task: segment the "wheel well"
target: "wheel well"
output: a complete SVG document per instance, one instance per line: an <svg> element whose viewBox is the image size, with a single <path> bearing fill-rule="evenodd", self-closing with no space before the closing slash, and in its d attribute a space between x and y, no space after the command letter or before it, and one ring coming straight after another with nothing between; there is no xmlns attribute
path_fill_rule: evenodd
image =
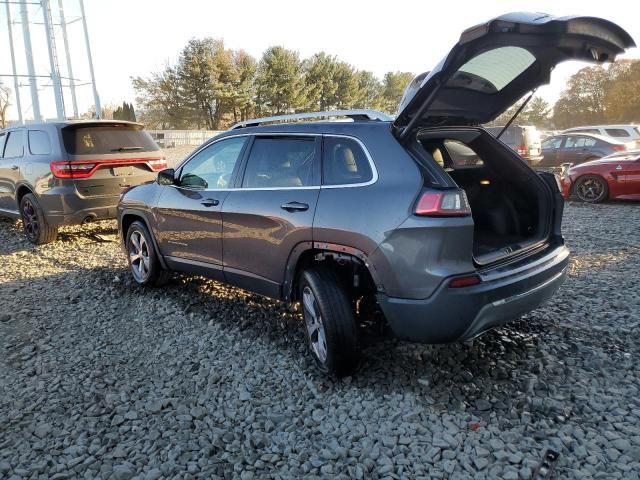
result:
<svg viewBox="0 0 640 480"><path fill-rule="evenodd" d="M33 193L29 188L23 185L22 185L17 189L16 194L16 201L19 208L20 204L20 203L22 199L25 195L29 193Z"/></svg>
<svg viewBox="0 0 640 480"><path fill-rule="evenodd" d="M143 217L135 214L130 213L122 216L121 223L122 241L125 242L127 232L132 223L137 220L141 221L148 227L147 223Z"/></svg>
<svg viewBox="0 0 640 480"><path fill-rule="evenodd" d="M363 260L354 255L336 252L328 250L311 249L303 252L298 259L296 265L290 292L284 297L289 301L294 302L298 301L298 289L301 276L305 269L315 265L325 265L332 269L336 272L346 288L350 297L355 298L368 294L372 294L376 292L376 285L370 272L367 266Z"/></svg>

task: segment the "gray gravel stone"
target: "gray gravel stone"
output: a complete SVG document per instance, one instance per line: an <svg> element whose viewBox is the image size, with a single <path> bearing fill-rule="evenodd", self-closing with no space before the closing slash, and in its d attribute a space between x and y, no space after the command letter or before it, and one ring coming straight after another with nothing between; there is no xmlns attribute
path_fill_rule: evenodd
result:
<svg viewBox="0 0 640 480"><path fill-rule="evenodd" d="M304 349L305 339L299 317L280 303L198 277L176 276L163 289L133 287L118 243L96 241L90 234L114 235L114 221L62 229L59 242L35 248L26 242L17 223L0 221L0 306L11 318L0 323L0 478L62 478L109 479L128 478L530 478L547 447L562 452L556 468L558 478L637 478L640 459L640 373L634 364L640 349L640 286L638 276L628 274L640 268L640 247L637 236L640 208L625 204L566 205L565 235L573 254L566 284L550 301L522 318L467 343L431 346L406 344L364 332L362 369L349 380L327 379L316 371Z"/></svg>

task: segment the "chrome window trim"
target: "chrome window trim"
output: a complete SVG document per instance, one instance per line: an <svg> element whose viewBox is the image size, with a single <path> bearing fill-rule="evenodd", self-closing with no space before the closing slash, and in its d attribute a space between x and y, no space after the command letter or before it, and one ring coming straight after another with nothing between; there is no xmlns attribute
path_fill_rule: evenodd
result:
<svg viewBox="0 0 640 480"><path fill-rule="evenodd" d="M350 184L326 185L321 185L321 189L351 188L363 187L375 184L379 179L377 168L368 150L362 141L356 137L348 135L338 134L324 134L323 137L344 138L354 140L360 146L368 160L372 173L372 177L370 181Z"/></svg>
<svg viewBox="0 0 640 480"><path fill-rule="evenodd" d="M314 190L363 187L375 184L379 178L377 167L364 143L358 138L354 136L345 134L330 134L293 132L289 133L285 132L255 132L251 133L245 133L226 136L203 145L197 149L188 157L175 167L176 171L180 169L203 150L221 141L228 139L240 137L259 136L293 136L316 137L327 137L351 139L357 143L363 151L369 163L372 173L372 179L366 182L350 184L326 185L295 187L255 187L245 188L241 187L209 189L201 189L185 187L181 187L177 185L171 185L171 187L200 192L220 192L243 191L279 191L302 190Z"/></svg>

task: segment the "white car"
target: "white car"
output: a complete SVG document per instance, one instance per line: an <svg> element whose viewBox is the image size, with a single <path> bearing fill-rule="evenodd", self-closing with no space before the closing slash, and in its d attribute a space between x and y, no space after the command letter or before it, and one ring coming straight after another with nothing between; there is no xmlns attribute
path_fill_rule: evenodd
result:
<svg viewBox="0 0 640 480"><path fill-rule="evenodd" d="M619 141L626 143L631 142L635 142L636 146L640 147L640 126L636 125L596 125L592 126L587 126L575 127L564 130L562 133L580 133L593 134L611 137Z"/></svg>

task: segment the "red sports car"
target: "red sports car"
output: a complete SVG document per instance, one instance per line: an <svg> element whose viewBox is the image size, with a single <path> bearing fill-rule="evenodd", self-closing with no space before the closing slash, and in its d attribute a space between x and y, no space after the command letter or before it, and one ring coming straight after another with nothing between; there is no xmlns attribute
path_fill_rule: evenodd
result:
<svg viewBox="0 0 640 480"><path fill-rule="evenodd" d="M600 159L587 162L565 169L561 177L563 195L567 198L573 196L582 201L593 203L601 202L607 199L640 200L640 149L612 154Z"/></svg>

